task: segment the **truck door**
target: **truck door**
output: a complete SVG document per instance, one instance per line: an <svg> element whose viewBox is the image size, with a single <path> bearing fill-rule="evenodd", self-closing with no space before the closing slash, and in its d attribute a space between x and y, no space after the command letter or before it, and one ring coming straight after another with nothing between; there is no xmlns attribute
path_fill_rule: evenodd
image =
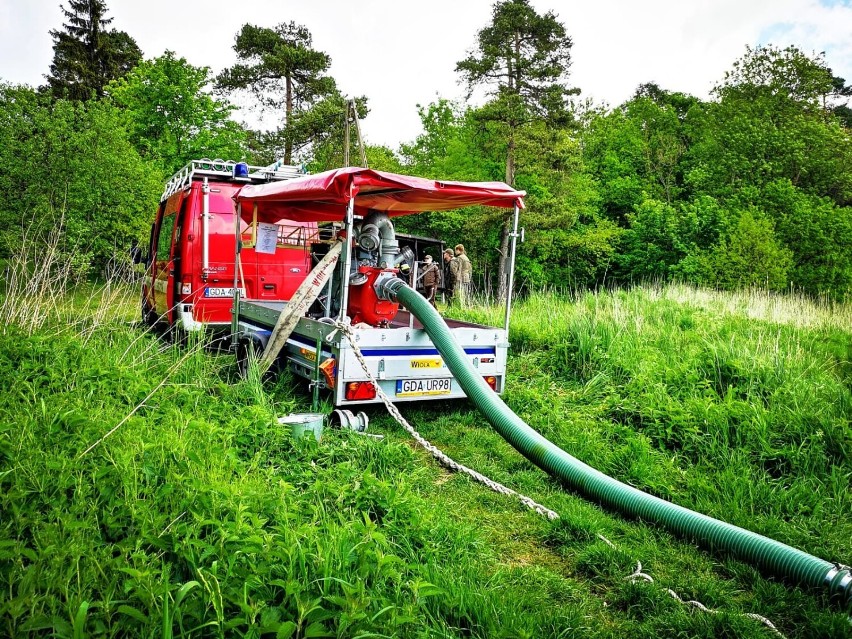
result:
<svg viewBox="0 0 852 639"><path fill-rule="evenodd" d="M164 316L171 322L171 315L169 311L173 305L174 275L174 263L172 259L172 241L176 218L176 212L172 212L161 219L155 252L152 263L153 287L156 313L160 316Z"/></svg>
<svg viewBox="0 0 852 639"><path fill-rule="evenodd" d="M184 192L179 192L171 196L165 204L162 217L156 230L156 246L152 259L152 283L155 312L170 323L175 319L172 309L177 300L175 293L176 280L175 273L181 254L181 223L178 218L181 206L187 199Z"/></svg>

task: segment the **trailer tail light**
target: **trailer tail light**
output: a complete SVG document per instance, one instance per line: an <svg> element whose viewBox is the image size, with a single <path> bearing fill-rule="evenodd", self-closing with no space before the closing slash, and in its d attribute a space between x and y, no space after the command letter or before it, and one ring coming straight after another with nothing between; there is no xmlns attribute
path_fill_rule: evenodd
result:
<svg viewBox="0 0 852 639"><path fill-rule="evenodd" d="M372 383L368 381L360 381L358 382L349 382L346 386L345 398L349 401L357 401L370 400L376 398L376 390Z"/></svg>
<svg viewBox="0 0 852 639"><path fill-rule="evenodd" d="M497 378L494 376L486 376L483 378L490 388L496 392L497 390Z"/></svg>
<svg viewBox="0 0 852 639"><path fill-rule="evenodd" d="M325 360L320 364L319 368L323 375L328 388L333 389L335 388L336 374L336 361L333 357Z"/></svg>

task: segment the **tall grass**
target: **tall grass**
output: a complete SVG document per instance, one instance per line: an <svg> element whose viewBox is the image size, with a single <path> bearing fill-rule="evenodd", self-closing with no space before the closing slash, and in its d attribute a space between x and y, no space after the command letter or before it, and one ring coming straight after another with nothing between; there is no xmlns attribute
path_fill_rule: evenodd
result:
<svg viewBox="0 0 852 639"><path fill-rule="evenodd" d="M138 293L126 284L112 283L42 293L38 313L25 313L5 297L0 351L0 481L0 635L223 637L474 637L771 636L765 627L738 614L756 611L769 617L788 636L848 636L848 622L817 594L786 587L733 560L701 551L663 532L603 510L564 490L520 457L464 402L405 408L418 429L456 458L558 510L562 519L552 524L459 476L450 476L411 446L405 434L377 408L370 422L387 435L383 441L327 430L321 443L291 439L274 418L309 406L291 377L239 379L233 358L200 345L183 346L164 341L136 324ZM808 325L754 320L719 306L662 296L655 288L564 297L537 294L515 306L507 402L527 421L570 452L623 481L832 559L848 560L850 524L849 451L850 377L842 362L848 331L826 319ZM665 593L667 587L723 612L711 616L683 606ZM466 310L473 319L500 323L502 310L486 307ZM626 582L639 559L656 584Z"/></svg>

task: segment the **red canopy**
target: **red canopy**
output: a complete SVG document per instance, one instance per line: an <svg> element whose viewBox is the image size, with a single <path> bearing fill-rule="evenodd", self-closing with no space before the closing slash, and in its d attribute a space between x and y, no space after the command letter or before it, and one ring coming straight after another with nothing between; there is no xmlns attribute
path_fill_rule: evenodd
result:
<svg viewBox="0 0 852 639"><path fill-rule="evenodd" d="M423 212L448 210L474 205L483 205L510 208L517 204L522 207L525 192L515 190L503 182L463 182L439 181L378 171L356 167L347 167L284 181L245 186L237 192L234 198L243 217L250 218L256 204L259 219L288 219L296 221L338 221L344 219L346 206L350 198L355 197L355 214L364 215L370 210L384 211L393 216Z"/></svg>

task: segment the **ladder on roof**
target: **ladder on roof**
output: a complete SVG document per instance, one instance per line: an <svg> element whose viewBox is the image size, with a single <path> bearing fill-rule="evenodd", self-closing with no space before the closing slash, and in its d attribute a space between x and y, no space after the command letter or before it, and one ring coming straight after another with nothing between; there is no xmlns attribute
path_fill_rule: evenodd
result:
<svg viewBox="0 0 852 639"><path fill-rule="evenodd" d="M219 179L232 179L233 171L236 161L217 159L200 159L191 161L175 173L167 182L160 200L162 203L174 194L188 187L196 177L211 177ZM248 165L249 172L247 182L252 183L259 183L291 179L307 174L303 165L285 165L277 162L269 166L264 167Z"/></svg>

